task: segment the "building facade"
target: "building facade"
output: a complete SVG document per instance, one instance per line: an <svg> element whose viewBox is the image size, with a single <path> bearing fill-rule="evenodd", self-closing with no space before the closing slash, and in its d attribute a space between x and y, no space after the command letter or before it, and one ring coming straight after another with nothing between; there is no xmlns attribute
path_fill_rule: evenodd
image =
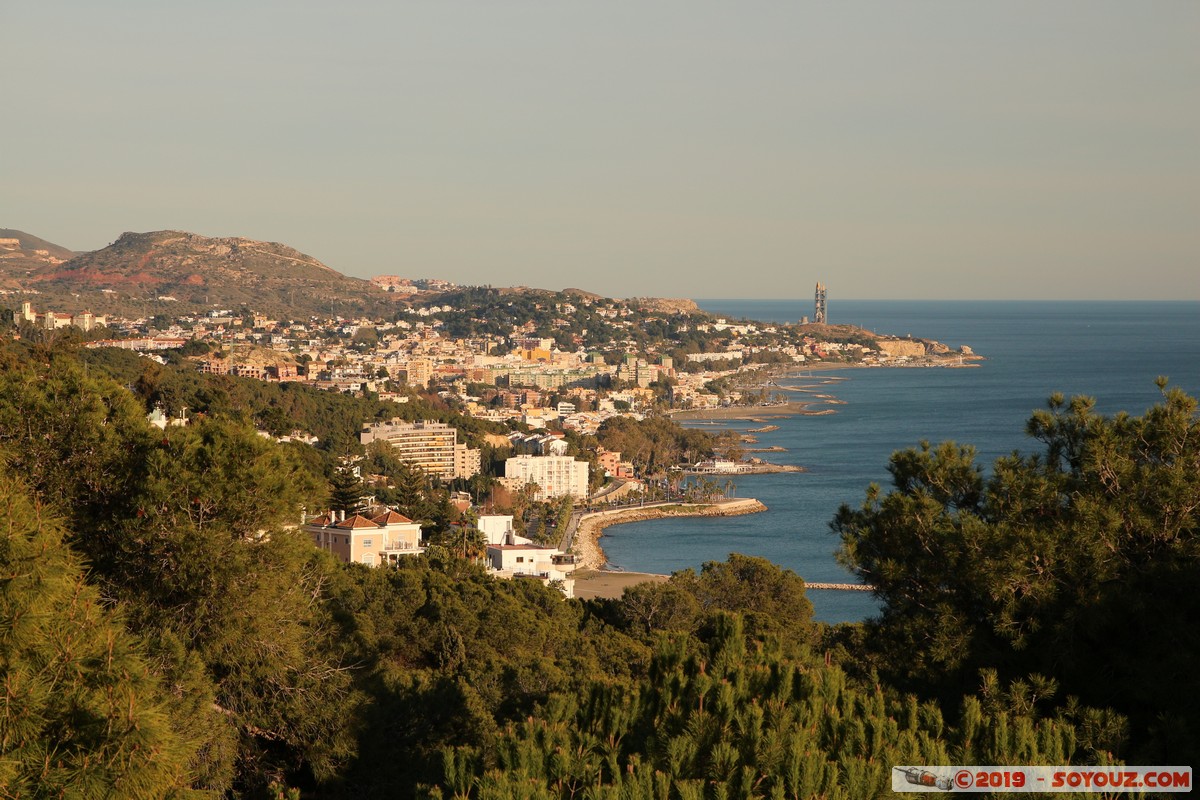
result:
<svg viewBox="0 0 1200 800"><path fill-rule="evenodd" d="M419 467L427 474L448 480L458 477L469 478L480 471L480 451L457 444L457 430L445 423L424 421L413 423L393 421L366 425L360 433L360 441L364 446L375 441L386 441L402 461Z"/></svg>
<svg viewBox="0 0 1200 800"><path fill-rule="evenodd" d="M578 461L570 456L547 456L517 455L505 460L505 481L510 487L518 489L532 483L538 487L533 499L540 501L568 495L580 499L586 498L588 489L588 464L584 461Z"/></svg>
<svg viewBox="0 0 1200 800"><path fill-rule="evenodd" d="M306 521L302 528L313 540L316 546L330 553L343 562L351 562L374 566L397 561L400 557L424 553L419 524L393 511L389 510L372 518L359 515L347 517L330 512Z"/></svg>

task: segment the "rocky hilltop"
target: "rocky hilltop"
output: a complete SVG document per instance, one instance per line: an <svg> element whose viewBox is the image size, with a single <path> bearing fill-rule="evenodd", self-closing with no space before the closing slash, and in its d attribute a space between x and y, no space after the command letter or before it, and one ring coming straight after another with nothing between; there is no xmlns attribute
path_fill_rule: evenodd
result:
<svg viewBox="0 0 1200 800"><path fill-rule="evenodd" d="M181 231L160 231L143 233L124 233L109 247L76 256L62 263L47 263L29 273L22 283L46 296L46 300L67 311L80 306L100 311L132 301L161 312L211 308L215 305L233 308L245 305L264 312L298 316L378 312L393 302L389 295L365 280L347 277L310 256L283 244L238 237L208 237Z"/></svg>

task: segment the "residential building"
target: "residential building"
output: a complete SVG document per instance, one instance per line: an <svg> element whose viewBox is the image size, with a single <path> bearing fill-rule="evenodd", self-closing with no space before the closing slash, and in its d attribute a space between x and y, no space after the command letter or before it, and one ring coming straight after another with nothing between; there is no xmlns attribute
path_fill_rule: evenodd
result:
<svg viewBox="0 0 1200 800"><path fill-rule="evenodd" d="M538 486L533 499L539 501L568 495L577 498L585 498L588 490L588 464L584 461L578 461L570 456L547 456L517 455L505 460L505 483L511 488L518 490L531 483Z"/></svg>
<svg viewBox="0 0 1200 800"><path fill-rule="evenodd" d="M411 386L427 386L433 375L434 363L427 359L414 359L407 362L404 370L406 383Z"/></svg>
<svg viewBox="0 0 1200 800"><path fill-rule="evenodd" d="M403 556L424 553L419 524L389 509L371 518L360 515L346 517L344 513L329 512L306 521L302 528L312 538L316 546L331 553L342 561L375 566L396 561Z"/></svg>
<svg viewBox="0 0 1200 800"><path fill-rule="evenodd" d="M556 580L566 597L573 597L575 557L552 547L535 544L529 539L516 535L512 526L513 517L509 515L481 515L477 526L487 539L486 558L489 572L497 577L509 579L535 579L547 583Z"/></svg>
<svg viewBox="0 0 1200 800"><path fill-rule="evenodd" d="M477 528L484 534L489 545L498 545L514 542L513 515L479 515L477 524Z"/></svg>
<svg viewBox="0 0 1200 800"><path fill-rule="evenodd" d="M365 425L360 434L360 442L365 445L378 440L386 441L393 447L396 456L407 463L417 466L430 475L449 480L457 477L468 478L478 473L480 468L480 452L457 443L457 430L445 423L426 421L408 423L394 420L390 422Z"/></svg>
<svg viewBox="0 0 1200 800"><path fill-rule="evenodd" d="M481 453L480 449L470 448L465 444L458 443L454 447L454 477L465 479L478 474L482 469Z"/></svg>

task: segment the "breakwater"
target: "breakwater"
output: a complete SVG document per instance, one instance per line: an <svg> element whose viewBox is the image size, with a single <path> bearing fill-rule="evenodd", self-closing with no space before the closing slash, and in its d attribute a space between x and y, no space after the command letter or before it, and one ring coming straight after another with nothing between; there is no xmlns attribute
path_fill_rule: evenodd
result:
<svg viewBox="0 0 1200 800"><path fill-rule="evenodd" d="M863 591L868 592L873 591L875 587L870 585L862 584L830 583L810 582L806 581L805 586L806 590L829 590L852 591Z"/></svg>

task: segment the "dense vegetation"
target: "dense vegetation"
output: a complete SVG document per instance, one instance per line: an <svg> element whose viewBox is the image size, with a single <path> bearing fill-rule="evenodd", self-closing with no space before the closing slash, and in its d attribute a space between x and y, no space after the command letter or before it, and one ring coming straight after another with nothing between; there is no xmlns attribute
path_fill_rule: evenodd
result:
<svg viewBox="0 0 1200 800"><path fill-rule="evenodd" d="M360 452L359 433L364 423L394 419L442 421L455 426L469 445L479 447L483 434L505 432L502 426L454 413L437 395L412 393L404 404L327 391L296 382L274 383L225 375L203 375L196 371L195 364L174 354L167 365L157 365L129 351L112 348L83 350L79 357L89 366L132 388L149 407L160 406L170 417L186 412L221 417L253 424L277 436L299 431L316 436L323 450L339 453Z"/></svg>
<svg viewBox="0 0 1200 800"><path fill-rule="evenodd" d="M1091 705L1119 710L1131 726L1126 746L1118 748L1124 731L1114 728L1106 734L1113 748L1144 763L1192 763L1200 750L1200 679L1195 658L1200 651L1200 602L1194 589L1200 579L1200 433L1196 400L1177 390L1168 390L1163 402L1141 417L1098 415L1089 399L1055 397L1028 422L1028 434L1044 444L1044 453L999 458L988 478L974 462L972 449L948 443L895 454L890 464L895 488L885 497L873 489L861 509L842 508L832 526L842 536L844 560L877 589L885 604L881 618L865 627L880 672L899 685L944 698L969 686L982 668L997 669L1001 676L1054 687Z"/></svg>
<svg viewBox="0 0 1200 800"><path fill-rule="evenodd" d="M987 476L959 446L926 447L894 456L892 491L871 490L864 506L842 509L834 523L847 562L878 587L885 612L872 624L828 627L813 623L802 579L761 559L738 556L604 602L567 601L537 582L493 580L449 544L393 570L337 564L295 529L299 509L329 502L330 478L302 447L258 437L251 424L278 396L236 388L191 425L160 430L146 423L147 402L164 402L143 372L121 374L75 352L12 346L0 350L0 576L0 661L8 699L0 705L0 794L5 796L276 797L293 787L311 797L767 798L884 796L897 763L1195 763L1197 509L1200 505L1200 429L1194 400L1173 390L1144 417L1101 418L1085 401L1056 402L1029 425L1045 452L1001 459ZM404 470L373 451L365 463L394 476L403 503Z"/></svg>
<svg viewBox="0 0 1200 800"><path fill-rule="evenodd" d="M608 450L620 452L624 458L634 463L640 474L654 475L681 463L692 464L713 454L715 437L703 431L685 428L666 418L649 418L641 422L637 422L627 417L613 417L603 423L597 433L598 442Z"/></svg>

